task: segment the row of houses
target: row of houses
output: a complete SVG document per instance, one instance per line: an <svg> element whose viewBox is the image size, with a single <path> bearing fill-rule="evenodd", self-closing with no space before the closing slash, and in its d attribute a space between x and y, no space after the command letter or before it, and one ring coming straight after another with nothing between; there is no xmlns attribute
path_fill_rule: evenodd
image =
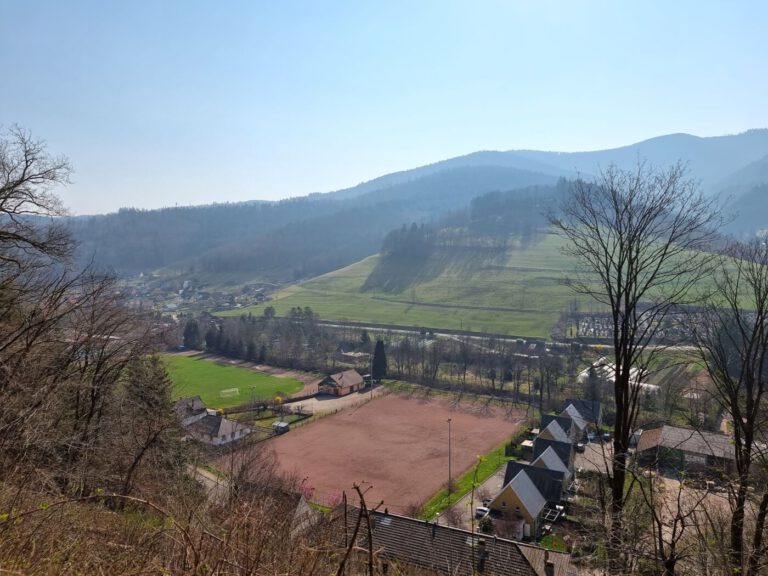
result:
<svg viewBox="0 0 768 576"><path fill-rule="evenodd" d="M586 439L589 431L599 429L602 423L602 410L599 402L579 400L567 400L562 411L556 415L543 415L533 440L527 441L530 461L526 462L511 461L507 465L501 491L488 503L491 513L509 523L514 539L535 539L540 535L543 524L557 520L563 508L562 503L572 483L574 475L574 446Z"/></svg>

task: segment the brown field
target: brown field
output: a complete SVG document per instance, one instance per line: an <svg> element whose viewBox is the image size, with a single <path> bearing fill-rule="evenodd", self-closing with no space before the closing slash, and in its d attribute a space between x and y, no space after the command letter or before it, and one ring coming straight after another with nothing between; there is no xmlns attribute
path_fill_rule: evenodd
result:
<svg viewBox="0 0 768 576"><path fill-rule="evenodd" d="M405 512L413 506L422 504L447 483L448 418L451 418L452 466L454 479L473 466L478 455L487 452L514 434L524 419L524 414L516 411L510 414L496 408L482 410L480 404L463 404L458 407L446 399L421 399L391 394L354 408L346 410L299 428L268 442L275 452L280 469L299 478L307 478L306 484L314 488L314 501L331 504L345 489L349 495L355 482L369 488L365 499L371 505L382 501L393 512Z"/></svg>

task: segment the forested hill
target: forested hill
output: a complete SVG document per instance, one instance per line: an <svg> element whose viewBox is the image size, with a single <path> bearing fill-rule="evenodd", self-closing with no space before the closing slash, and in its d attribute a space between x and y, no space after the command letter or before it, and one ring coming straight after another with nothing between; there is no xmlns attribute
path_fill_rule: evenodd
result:
<svg viewBox="0 0 768 576"><path fill-rule="evenodd" d="M273 280L284 281L320 274L350 263L377 251L385 234L405 222L428 222L467 205L472 198L490 191L515 189L532 185L552 184L557 180L554 176L499 166L484 166L449 169L351 198L341 199L328 195L318 195L276 202L229 204L167 209L151 211L122 210L114 214L72 219L72 228L79 243L79 257L84 260L93 258L97 265L112 268L121 273L132 273L168 267L178 271L194 270L199 273L233 273Z"/></svg>
<svg viewBox="0 0 768 576"><path fill-rule="evenodd" d="M643 159L662 167L680 160L688 164L690 176L700 181L704 190L713 193L724 191L733 197L732 211L738 214L730 230L736 233L750 233L756 228L763 228L768 209L762 185L767 184L768 130L753 130L742 134L713 138L703 138L682 134L663 136L621 148L594 152L560 153L531 151L479 152L406 171L390 174L345 190L275 202L252 202L152 210L125 209L110 215L73 218L70 224L79 243L79 258L125 274L162 269L177 272L194 271L198 273L286 281L318 275L377 252L386 233L408 222L429 223L468 206L472 199L489 192L501 192L537 185L553 185L559 178L588 177L611 163L627 168ZM745 207L757 209L746 213Z"/></svg>

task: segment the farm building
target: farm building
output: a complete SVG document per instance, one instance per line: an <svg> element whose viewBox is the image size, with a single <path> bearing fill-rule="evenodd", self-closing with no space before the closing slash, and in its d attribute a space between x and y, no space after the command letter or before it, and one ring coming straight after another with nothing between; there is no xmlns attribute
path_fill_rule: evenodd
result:
<svg viewBox="0 0 768 576"><path fill-rule="evenodd" d="M510 482L505 485L499 493L491 502L489 508L500 513L503 519L514 522L521 520L517 525L516 541L525 538L537 538L541 524L541 519L546 505L546 501L526 471L521 470Z"/></svg>
<svg viewBox="0 0 768 576"><path fill-rule="evenodd" d="M733 472L735 461L734 447L730 437L723 434L688 429L665 425L657 428L642 431L637 445L636 456L641 465L695 472Z"/></svg>
<svg viewBox="0 0 768 576"><path fill-rule="evenodd" d="M352 369L335 374L329 376L320 383L320 391L328 393L337 396L344 396L363 388L364 384L363 378L356 370Z"/></svg>
<svg viewBox="0 0 768 576"><path fill-rule="evenodd" d="M431 522L380 512L371 512L372 523L371 542L380 573L400 573L397 567L416 569L425 574L452 576L458 574L480 574L500 576L571 576L575 573L570 564L570 555L546 550L540 547L441 525ZM342 523L339 530L340 544L347 545L346 538L352 536L360 514L359 509L352 509L346 514L339 510L335 521ZM358 545L354 548L361 553L357 558L362 572L368 557L365 551L369 546L367 533L360 529L358 536Z"/></svg>

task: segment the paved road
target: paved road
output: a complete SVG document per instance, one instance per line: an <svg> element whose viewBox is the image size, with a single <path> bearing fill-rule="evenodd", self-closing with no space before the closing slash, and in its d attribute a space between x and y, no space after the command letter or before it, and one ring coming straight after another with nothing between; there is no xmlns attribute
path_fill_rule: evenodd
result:
<svg viewBox="0 0 768 576"><path fill-rule="evenodd" d="M588 443L585 447L585 452L576 454L574 462L574 468L578 474L579 470L606 473L606 470L610 470L613 451L613 443L611 441L603 443Z"/></svg>

